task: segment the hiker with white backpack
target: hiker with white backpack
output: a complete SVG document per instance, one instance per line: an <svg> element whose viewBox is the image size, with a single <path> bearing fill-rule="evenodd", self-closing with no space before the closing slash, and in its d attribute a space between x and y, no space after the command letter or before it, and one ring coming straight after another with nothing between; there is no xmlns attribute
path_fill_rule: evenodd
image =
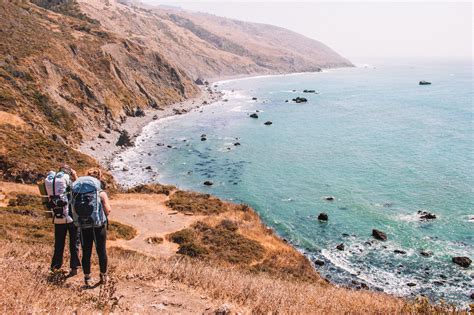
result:
<svg viewBox="0 0 474 315"><path fill-rule="evenodd" d="M94 243L99 260L100 274L100 280L98 284L105 284L107 281L107 254L106 250L107 228L107 218L111 211L109 200L107 194L103 189L103 185L101 182L102 174L100 169L91 169L86 173L89 175L79 177L72 185L72 206L74 223L80 232L82 248L82 265L84 276L84 281L87 288L91 285L91 260L92 248Z"/></svg>
<svg viewBox="0 0 474 315"><path fill-rule="evenodd" d="M75 171L67 165L63 165L58 172L50 171L44 180L39 184L40 192L45 198L47 208L52 212L54 227L54 252L51 264L51 271L54 272L61 269L63 262L63 256L66 238L69 232L70 270L68 276L73 276L77 274L77 269L81 266L78 253L79 252L78 231L73 222L72 214L70 205L71 195L71 186L72 182L77 176Z"/></svg>

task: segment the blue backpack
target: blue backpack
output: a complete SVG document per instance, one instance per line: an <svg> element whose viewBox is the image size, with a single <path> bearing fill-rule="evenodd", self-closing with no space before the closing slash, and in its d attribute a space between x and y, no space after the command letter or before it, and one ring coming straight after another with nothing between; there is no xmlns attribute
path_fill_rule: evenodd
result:
<svg viewBox="0 0 474 315"><path fill-rule="evenodd" d="M73 217L75 225L80 228L85 228L100 227L106 223L107 219L103 209L99 195L101 191L101 184L99 180L90 176L84 176L77 179L72 185L72 203Z"/></svg>

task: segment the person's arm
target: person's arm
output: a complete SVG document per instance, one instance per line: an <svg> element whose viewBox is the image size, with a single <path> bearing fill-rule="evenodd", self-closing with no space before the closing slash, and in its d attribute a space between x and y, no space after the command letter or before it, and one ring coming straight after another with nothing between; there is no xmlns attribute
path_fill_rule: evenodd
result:
<svg viewBox="0 0 474 315"><path fill-rule="evenodd" d="M107 217L111 212L111 208L109 200L106 192L102 191L101 193L100 191L100 196L102 205L104 209L104 211Z"/></svg>

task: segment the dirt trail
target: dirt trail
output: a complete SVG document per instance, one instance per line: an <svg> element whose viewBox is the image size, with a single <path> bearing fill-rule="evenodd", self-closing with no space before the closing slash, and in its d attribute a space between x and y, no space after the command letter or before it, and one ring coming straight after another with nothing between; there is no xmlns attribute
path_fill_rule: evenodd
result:
<svg viewBox="0 0 474 315"><path fill-rule="evenodd" d="M128 225L133 226L138 232L137 236L131 240L123 240L109 241L109 246L116 246L137 251L148 255L164 257L169 257L175 254L178 249L177 244L167 241L165 237L168 234L182 229L189 226L203 217L199 216L188 216L174 211L166 206L168 196L162 195L126 194L118 194L111 200L112 212L109 219ZM146 240L150 237L159 237L163 238L163 243L159 244L151 244Z"/></svg>

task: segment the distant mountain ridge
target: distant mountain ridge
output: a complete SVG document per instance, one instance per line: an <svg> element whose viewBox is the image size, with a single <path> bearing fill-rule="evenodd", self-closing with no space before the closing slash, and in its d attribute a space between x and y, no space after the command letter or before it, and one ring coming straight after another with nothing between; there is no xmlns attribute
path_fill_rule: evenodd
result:
<svg viewBox="0 0 474 315"><path fill-rule="evenodd" d="M193 12L171 7L156 7L140 5L138 1L88 0L79 0L81 8L89 16L100 21L105 28L139 42L160 52L171 62L175 64L193 77L201 76L215 78L225 76L286 73L295 72L312 72L327 68L353 66L350 62L322 43L283 28L264 24L245 22L204 13Z"/></svg>

